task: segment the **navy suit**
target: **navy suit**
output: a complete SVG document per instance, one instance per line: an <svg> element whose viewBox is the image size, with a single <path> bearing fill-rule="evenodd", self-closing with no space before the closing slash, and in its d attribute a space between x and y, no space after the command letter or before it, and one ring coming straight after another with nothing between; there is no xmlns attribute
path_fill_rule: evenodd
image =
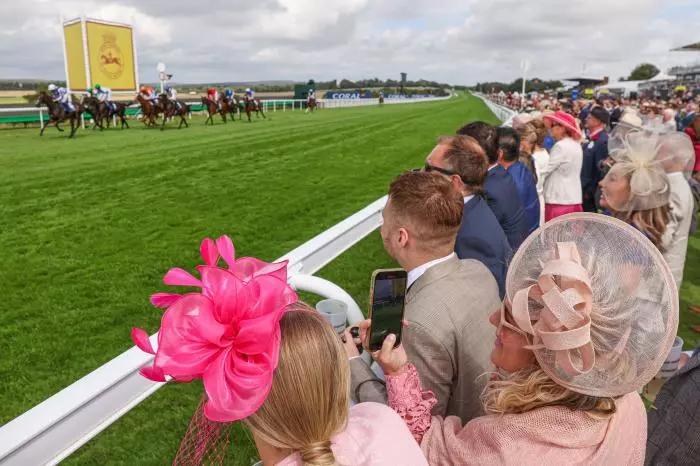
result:
<svg viewBox="0 0 700 466"><path fill-rule="evenodd" d="M499 223L483 197L476 195L464 205L462 222L458 232L455 247L455 252L460 259L475 259L484 264L494 276L498 284L500 297L503 298L505 291L505 281L508 264L512 253L506 237Z"/></svg>
<svg viewBox="0 0 700 466"><path fill-rule="evenodd" d="M504 168L497 164L494 168L489 169L484 187L486 198L488 204L502 228L512 249L516 251L528 234L528 225L523 206L512 178Z"/></svg>
<svg viewBox="0 0 700 466"><path fill-rule="evenodd" d="M581 182L583 199L583 209L587 212L596 212L597 208L595 195L598 184L602 179L600 167L602 161L608 157L608 133L604 130L591 137L590 141L582 145L583 153L583 158L580 178Z"/></svg>
<svg viewBox="0 0 700 466"><path fill-rule="evenodd" d="M520 161L517 161L507 168L507 172L511 175L516 187L524 208L528 226L528 234L539 227L540 217L540 205L534 177L530 170Z"/></svg>

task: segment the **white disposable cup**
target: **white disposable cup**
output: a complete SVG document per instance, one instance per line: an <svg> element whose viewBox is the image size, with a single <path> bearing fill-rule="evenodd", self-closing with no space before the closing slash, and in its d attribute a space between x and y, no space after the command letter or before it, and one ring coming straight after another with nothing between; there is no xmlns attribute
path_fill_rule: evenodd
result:
<svg viewBox="0 0 700 466"><path fill-rule="evenodd" d="M682 338L677 336L674 341L674 343L667 357L660 370L659 377L667 379L673 376L677 372L680 360L680 356L682 352L683 343L684 343Z"/></svg>
<svg viewBox="0 0 700 466"><path fill-rule="evenodd" d="M326 318L338 333L342 333L346 329L347 315L347 304L341 300L333 299L325 299L317 303L316 306L317 311Z"/></svg>

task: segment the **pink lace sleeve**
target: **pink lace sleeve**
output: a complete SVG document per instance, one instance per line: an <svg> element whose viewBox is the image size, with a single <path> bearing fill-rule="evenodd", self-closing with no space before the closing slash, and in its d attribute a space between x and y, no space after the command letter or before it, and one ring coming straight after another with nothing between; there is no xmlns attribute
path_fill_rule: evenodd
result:
<svg viewBox="0 0 700 466"><path fill-rule="evenodd" d="M405 370L400 375L386 375L388 402L389 406L397 412L409 428L416 441L420 443L425 433L431 427L431 410L437 401L432 391L423 391L420 383L420 379L417 370L412 364L408 364Z"/></svg>

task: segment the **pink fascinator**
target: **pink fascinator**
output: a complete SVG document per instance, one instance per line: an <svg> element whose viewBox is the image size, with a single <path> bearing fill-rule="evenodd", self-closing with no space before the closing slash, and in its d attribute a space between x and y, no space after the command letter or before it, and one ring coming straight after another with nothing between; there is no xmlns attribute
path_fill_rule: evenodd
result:
<svg viewBox="0 0 700 466"><path fill-rule="evenodd" d="M141 368L141 374L151 380L164 383L166 375L181 383L201 378L207 395L204 413L209 420L217 422L233 422L250 416L263 404L271 388L273 375L278 363L280 343L280 321L288 305L297 301L297 295L287 284L287 263L267 263L251 257L236 259L234 245L229 236L222 236L215 241L207 237L202 241L200 250L204 265L197 266L200 279L179 268L171 268L162 279L166 285L197 287L202 291L183 294L155 293L150 300L155 307L165 308L158 336L158 348L154 351L144 330L136 328L132 329L132 339L140 349L155 356L153 366ZM220 256L227 265L227 270L217 266Z"/></svg>

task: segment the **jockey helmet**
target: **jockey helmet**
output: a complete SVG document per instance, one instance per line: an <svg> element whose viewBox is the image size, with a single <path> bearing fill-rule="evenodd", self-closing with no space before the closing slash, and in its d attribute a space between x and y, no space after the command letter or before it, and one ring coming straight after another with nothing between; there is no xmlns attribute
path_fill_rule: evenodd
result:
<svg viewBox="0 0 700 466"><path fill-rule="evenodd" d="M140 91L145 93L147 91L147 87L145 86L141 86L140 89Z"/></svg>
<svg viewBox="0 0 700 466"><path fill-rule="evenodd" d="M57 86L54 84L52 83L48 85L48 89L49 91L53 91L57 89Z"/></svg>
<svg viewBox="0 0 700 466"><path fill-rule="evenodd" d="M168 86L166 88L165 86L165 91L168 92L170 92L172 89L172 87Z"/></svg>
<svg viewBox="0 0 700 466"><path fill-rule="evenodd" d="M87 93L90 94L92 93L93 89L89 87L86 90Z"/></svg>
<svg viewBox="0 0 700 466"><path fill-rule="evenodd" d="M251 89L250 88L246 88L246 92L251 92Z"/></svg>
<svg viewBox="0 0 700 466"><path fill-rule="evenodd" d="M102 89L101 88L101 85L98 83L94 85L94 88L98 90Z"/></svg>

